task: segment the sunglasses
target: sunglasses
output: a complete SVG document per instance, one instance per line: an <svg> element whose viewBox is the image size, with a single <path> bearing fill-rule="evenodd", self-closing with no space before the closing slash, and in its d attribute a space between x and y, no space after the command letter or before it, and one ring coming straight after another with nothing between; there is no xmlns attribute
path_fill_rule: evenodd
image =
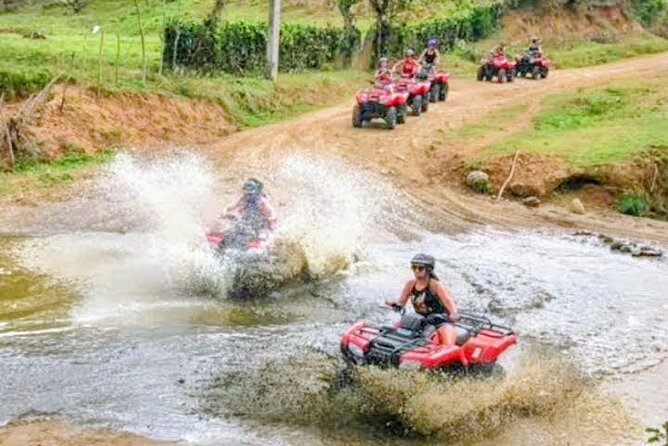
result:
<svg viewBox="0 0 668 446"><path fill-rule="evenodd" d="M426 269L425 266L421 265L411 265L411 269L414 271L417 271L421 272L425 270Z"/></svg>

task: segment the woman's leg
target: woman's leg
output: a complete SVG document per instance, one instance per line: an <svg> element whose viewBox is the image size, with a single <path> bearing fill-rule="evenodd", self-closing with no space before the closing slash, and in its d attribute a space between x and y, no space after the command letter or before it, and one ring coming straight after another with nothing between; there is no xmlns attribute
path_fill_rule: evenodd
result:
<svg viewBox="0 0 668 446"><path fill-rule="evenodd" d="M437 330L439 341L440 344L445 345L455 345L456 343L457 333L455 329L451 324L445 323L440 326Z"/></svg>

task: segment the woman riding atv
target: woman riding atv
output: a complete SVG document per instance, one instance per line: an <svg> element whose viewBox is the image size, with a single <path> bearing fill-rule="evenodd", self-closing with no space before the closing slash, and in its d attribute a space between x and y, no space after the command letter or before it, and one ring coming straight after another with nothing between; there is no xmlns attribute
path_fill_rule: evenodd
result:
<svg viewBox="0 0 668 446"><path fill-rule="evenodd" d="M500 44L491 51L492 58L493 57L505 57L505 48L503 44Z"/></svg>
<svg viewBox="0 0 668 446"><path fill-rule="evenodd" d="M378 62L377 67L374 78L376 87L392 90L392 83L393 81L392 72L388 64L388 59L385 57L381 57Z"/></svg>
<svg viewBox="0 0 668 446"><path fill-rule="evenodd" d="M411 49L406 49L404 52L404 58L395 64L391 71L395 72L399 72L403 78L404 77L413 78L420 72L421 68L420 64L414 59L414 51Z"/></svg>
<svg viewBox="0 0 668 446"><path fill-rule="evenodd" d="M427 41L427 46L420 56L418 62L423 65L428 65L432 67L436 66L440 60L440 54L437 48L438 41L432 38Z"/></svg>
<svg viewBox="0 0 668 446"><path fill-rule="evenodd" d="M237 217L239 221L237 225L225 239L225 244L232 238L238 237L243 233L252 233L253 237L266 239L274 228L276 220L276 213L267 196L263 191L263 183L254 178L250 178L244 182L242 189L242 195L234 202L225 208L224 212L221 218L232 217Z"/></svg>
<svg viewBox="0 0 668 446"><path fill-rule="evenodd" d="M542 49L540 45L541 41L538 37L533 37L531 41L531 44L528 48L527 53L529 56L534 58L539 57L542 55Z"/></svg>
<svg viewBox="0 0 668 446"><path fill-rule="evenodd" d="M438 278L434 272L435 260L433 256L425 254L416 254L411 261L411 267L415 277L409 280L405 285L398 300L387 300L386 305L393 307L404 307L410 297L415 312L425 317L428 323L436 328L439 344L448 345L454 345L458 334L451 323L460 320L455 302L444 285Z"/></svg>

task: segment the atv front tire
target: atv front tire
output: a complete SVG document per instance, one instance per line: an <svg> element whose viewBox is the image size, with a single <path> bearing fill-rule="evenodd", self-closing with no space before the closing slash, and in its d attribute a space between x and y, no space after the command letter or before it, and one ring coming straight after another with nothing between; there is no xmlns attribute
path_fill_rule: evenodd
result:
<svg viewBox="0 0 668 446"><path fill-rule="evenodd" d="M430 102L436 102L439 98L441 94L441 91L442 87L440 83L434 83L431 88L430 91Z"/></svg>
<svg viewBox="0 0 668 446"><path fill-rule="evenodd" d="M352 123L353 127L357 128L361 128L363 125L363 123L361 115L361 111L359 105L355 105L353 109L352 118Z"/></svg>
<svg viewBox="0 0 668 446"><path fill-rule="evenodd" d="M480 67L478 70L477 75L477 80L479 81L483 81L486 77L486 75L484 67Z"/></svg>
<svg viewBox="0 0 668 446"><path fill-rule="evenodd" d="M534 66L532 69L532 78L535 80L539 79L541 76L541 68L538 66Z"/></svg>
<svg viewBox="0 0 668 446"><path fill-rule="evenodd" d="M507 74L505 69L499 69L497 75L498 81L499 83L503 83L507 80L506 79Z"/></svg>
<svg viewBox="0 0 668 446"><path fill-rule="evenodd" d="M422 112L426 113L428 111L430 100L430 93L428 92L422 96L422 104L421 108Z"/></svg>
<svg viewBox="0 0 668 446"><path fill-rule="evenodd" d="M415 116L420 116L422 107L422 97L420 96L415 96L411 102L411 107L412 111Z"/></svg>
<svg viewBox="0 0 668 446"><path fill-rule="evenodd" d="M449 91L449 85L446 81L441 87L439 94L439 101L445 101L447 98Z"/></svg>
<svg viewBox="0 0 668 446"><path fill-rule="evenodd" d="M395 107L391 107L386 111L385 121L388 129L393 129L396 127L397 121L397 112Z"/></svg>
<svg viewBox="0 0 668 446"><path fill-rule="evenodd" d="M541 78L545 79L546 78L547 78L549 73L549 69L548 67L544 67L542 70L541 74Z"/></svg>
<svg viewBox="0 0 668 446"><path fill-rule="evenodd" d="M404 124L406 120L407 110L407 106L404 104L397 108L397 123L400 124Z"/></svg>

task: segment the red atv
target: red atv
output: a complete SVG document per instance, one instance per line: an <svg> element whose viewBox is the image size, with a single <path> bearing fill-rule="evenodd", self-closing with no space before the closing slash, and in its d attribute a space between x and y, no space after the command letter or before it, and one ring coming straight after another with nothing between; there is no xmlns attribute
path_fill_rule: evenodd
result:
<svg viewBox="0 0 668 446"><path fill-rule="evenodd" d="M395 82L396 91L400 93L408 93L407 103L415 116L419 116L423 112L427 112L428 110L431 82L427 79L422 80L405 76L403 76Z"/></svg>
<svg viewBox="0 0 668 446"><path fill-rule="evenodd" d="M233 223L224 229L217 228L206 233L206 237L211 247L215 249L221 254L229 250L233 250L250 253L259 253L271 245L272 241L271 234L267 231L257 232L236 218L232 217L227 218Z"/></svg>
<svg viewBox="0 0 668 446"><path fill-rule="evenodd" d="M517 63L516 68L516 76L526 77L527 75L531 75L532 79L543 79L547 78L551 64L551 62L541 54L524 53L517 56L516 59Z"/></svg>
<svg viewBox="0 0 668 446"><path fill-rule="evenodd" d="M491 81L495 76L500 84L506 81L511 82L514 80L516 62L507 59L505 55L495 55L489 58L481 60L481 67L478 69L477 78L478 82L484 80Z"/></svg>
<svg viewBox="0 0 668 446"><path fill-rule="evenodd" d="M449 72L435 71L433 64L424 64L421 72L418 77L421 79L425 79L429 80L431 84L429 102L445 101L449 91L449 86L448 82L450 76Z"/></svg>
<svg viewBox="0 0 668 446"><path fill-rule="evenodd" d="M389 129L394 129L397 123L404 123L407 112L407 101L409 96L407 92L396 92L392 86L383 87L377 86L358 92L355 98L355 104L352 115L352 123L355 128L362 128L365 122L369 122L374 119L383 119Z"/></svg>
<svg viewBox="0 0 668 446"><path fill-rule="evenodd" d="M461 319L454 325L458 334L455 346L438 345L434 327L427 323L427 318L418 314L404 314L402 310L395 307L395 311L402 311L401 319L393 326L376 326L367 321L359 321L343 333L341 340L341 349L345 362L355 365L371 365L453 371L461 369L478 372L492 372L499 367L496 363L498 356L517 342L517 337L510 328L494 324L486 317L460 313Z"/></svg>

